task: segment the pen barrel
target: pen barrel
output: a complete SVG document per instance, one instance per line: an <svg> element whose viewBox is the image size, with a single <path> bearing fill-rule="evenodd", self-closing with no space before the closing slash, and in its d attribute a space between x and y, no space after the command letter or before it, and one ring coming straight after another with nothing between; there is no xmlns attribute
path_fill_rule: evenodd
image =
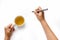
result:
<svg viewBox="0 0 60 40"><path fill-rule="evenodd" d="M46 11L49 9L47 8L45 9L39 11L39 12ZM33 10L32 12L34 12Z"/></svg>

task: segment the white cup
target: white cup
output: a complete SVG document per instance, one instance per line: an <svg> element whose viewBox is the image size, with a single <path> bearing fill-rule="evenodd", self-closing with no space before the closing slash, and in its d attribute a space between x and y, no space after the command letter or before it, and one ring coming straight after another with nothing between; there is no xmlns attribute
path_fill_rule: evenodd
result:
<svg viewBox="0 0 60 40"><path fill-rule="evenodd" d="M14 27L16 28L15 26L17 26L17 28L18 28L23 26L25 22L25 20L23 16L17 16L14 20L15 23Z"/></svg>

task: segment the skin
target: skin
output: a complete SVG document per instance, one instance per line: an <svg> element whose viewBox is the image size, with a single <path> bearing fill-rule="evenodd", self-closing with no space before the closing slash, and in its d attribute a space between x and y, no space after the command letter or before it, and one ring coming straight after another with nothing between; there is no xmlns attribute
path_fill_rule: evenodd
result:
<svg viewBox="0 0 60 40"><path fill-rule="evenodd" d="M54 33L52 31L49 27L49 26L46 21L44 17L44 12L43 11L41 12L38 11L42 10L41 6L40 8L39 6L34 12L37 18L40 22L42 26L43 30L44 29L47 39L48 40L58 40Z"/></svg>
<svg viewBox="0 0 60 40"><path fill-rule="evenodd" d="M40 22L42 26L43 30L44 29L47 39L48 40L58 40L54 33L52 31L49 27L49 26L46 21L44 17L44 12L38 12L43 9L40 7L37 8L37 10L36 8L34 12L37 18ZM8 28L5 28L5 39L3 40L10 40L11 37L14 31L14 26L13 28L12 24L11 24L6 27Z"/></svg>
<svg viewBox="0 0 60 40"><path fill-rule="evenodd" d="M10 40L11 37L14 31L14 28L12 24L10 24L6 27L5 28L5 36L4 40Z"/></svg>

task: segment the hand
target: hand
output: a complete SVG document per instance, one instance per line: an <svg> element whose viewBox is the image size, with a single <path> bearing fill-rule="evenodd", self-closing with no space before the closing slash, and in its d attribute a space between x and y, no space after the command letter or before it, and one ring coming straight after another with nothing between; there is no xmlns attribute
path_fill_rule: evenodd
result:
<svg viewBox="0 0 60 40"><path fill-rule="evenodd" d="M44 16L44 12L43 11L41 12L38 11L42 10L41 6L40 8L39 6L34 12L37 17L39 21L45 20Z"/></svg>
<svg viewBox="0 0 60 40"><path fill-rule="evenodd" d="M11 37L13 32L14 32L14 28L12 24L9 24L5 29L5 38L8 38L6 37L10 38Z"/></svg>

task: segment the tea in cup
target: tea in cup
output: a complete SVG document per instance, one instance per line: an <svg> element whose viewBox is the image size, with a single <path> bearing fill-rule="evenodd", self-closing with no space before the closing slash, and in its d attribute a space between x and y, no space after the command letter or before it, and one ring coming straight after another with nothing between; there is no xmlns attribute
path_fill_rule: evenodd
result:
<svg viewBox="0 0 60 40"><path fill-rule="evenodd" d="M23 26L25 21L23 16L18 16L16 17L14 22L16 23L14 24L20 27Z"/></svg>

